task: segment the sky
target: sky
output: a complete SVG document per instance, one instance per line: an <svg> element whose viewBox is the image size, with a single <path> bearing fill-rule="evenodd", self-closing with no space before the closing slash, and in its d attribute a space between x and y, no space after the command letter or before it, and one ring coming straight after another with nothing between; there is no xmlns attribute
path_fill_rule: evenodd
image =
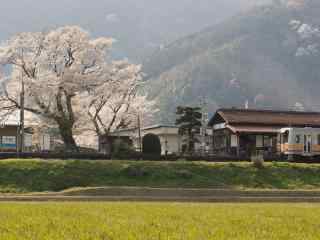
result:
<svg viewBox="0 0 320 240"><path fill-rule="evenodd" d="M113 53L115 57L125 57L139 61L144 57L151 54L155 50L173 41L192 33L200 31L206 27L211 26L228 18L246 9L260 0L147 0L70 0L2 0L0 4L1 13L0 16L0 41L6 40L11 36L19 32L30 31L42 31L64 25L79 25L89 32L94 36L106 36L115 38L117 42Z"/></svg>

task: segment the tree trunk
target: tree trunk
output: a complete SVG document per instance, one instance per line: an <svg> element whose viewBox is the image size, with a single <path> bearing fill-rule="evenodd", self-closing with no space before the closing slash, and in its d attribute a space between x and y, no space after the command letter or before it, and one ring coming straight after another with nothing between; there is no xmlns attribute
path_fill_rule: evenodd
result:
<svg viewBox="0 0 320 240"><path fill-rule="evenodd" d="M76 142L73 136L72 126L69 124L62 121L58 121L58 123L60 134L64 143L66 151L69 152L79 152L79 150L76 144Z"/></svg>
<svg viewBox="0 0 320 240"><path fill-rule="evenodd" d="M111 155L111 143L109 138L108 135L101 135L103 134L99 135L99 152L100 152L106 155Z"/></svg>
<svg viewBox="0 0 320 240"><path fill-rule="evenodd" d="M57 108L59 115L60 116L55 119L58 124L60 133L61 136L65 146L65 150L68 152L79 152L79 150L76 144L76 142L73 136L73 128L75 120L74 119L74 115L72 107L72 99L73 95L68 94L68 92L61 87L60 86L56 99ZM62 99L65 99L65 105L67 106L64 106Z"/></svg>
<svg viewBox="0 0 320 240"><path fill-rule="evenodd" d="M193 150L192 147L193 143L192 130L191 128L189 129L188 130L188 153L191 154L192 154Z"/></svg>

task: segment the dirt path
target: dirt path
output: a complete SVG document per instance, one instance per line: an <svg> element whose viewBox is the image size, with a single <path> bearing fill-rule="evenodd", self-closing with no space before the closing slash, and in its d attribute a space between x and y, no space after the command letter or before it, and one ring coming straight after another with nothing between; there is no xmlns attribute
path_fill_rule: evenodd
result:
<svg viewBox="0 0 320 240"><path fill-rule="evenodd" d="M270 202L307 202L320 203L320 191L309 191L305 190L301 191L277 190L253 191L252 190L244 191L225 189L181 189L159 188L120 187L101 187L97 188L85 188L73 189L56 193L38 193L23 195L0 195L0 201L84 201L153 201L194 202L259 202L263 203Z"/></svg>

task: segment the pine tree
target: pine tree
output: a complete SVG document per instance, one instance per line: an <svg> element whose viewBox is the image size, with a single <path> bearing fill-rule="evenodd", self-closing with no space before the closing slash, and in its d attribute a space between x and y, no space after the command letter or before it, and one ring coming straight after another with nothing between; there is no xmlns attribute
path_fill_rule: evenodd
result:
<svg viewBox="0 0 320 240"><path fill-rule="evenodd" d="M187 147L186 151L189 153L193 153L194 151L195 145L198 141L196 135L200 133L201 125L202 127L201 121L202 117L201 108L197 107L186 107L180 106L177 108L176 115L177 113L176 125L179 126L179 134L184 137L184 139L187 145Z"/></svg>

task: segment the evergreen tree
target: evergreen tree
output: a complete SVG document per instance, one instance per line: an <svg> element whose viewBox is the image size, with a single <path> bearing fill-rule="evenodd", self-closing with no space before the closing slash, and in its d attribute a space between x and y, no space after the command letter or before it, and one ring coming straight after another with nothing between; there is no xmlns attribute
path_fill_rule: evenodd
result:
<svg viewBox="0 0 320 240"><path fill-rule="evenodd" d="M179 134L184 137L184 139L187 145L186 151L191 154L194 150L195 144L199 140L195 136L200 133L200 130L202 125L201 121L202 117L201 108L197 107L187 107L179 106L180 107L177 107L176 115L177 113L176 125L179 126Z"/></svg>

